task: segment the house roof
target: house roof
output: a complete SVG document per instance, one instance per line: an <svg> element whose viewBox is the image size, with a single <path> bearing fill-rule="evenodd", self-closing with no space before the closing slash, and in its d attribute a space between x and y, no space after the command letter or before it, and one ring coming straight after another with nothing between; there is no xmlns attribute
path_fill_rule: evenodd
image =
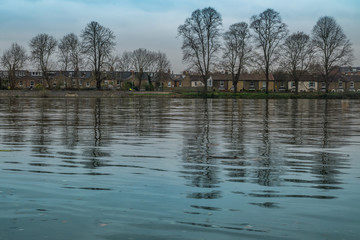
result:
<svg viewBox="0 0 360 240"><path fill-rule="evenodd" d="M354 67L348 66L350 67L340 67L340 71L341 73L352 72L360 72L360 67Z"/></svg>
<svg viewBox="0 0 360 240"><path fill-rule="evenodd" d="M360 82L360 75L344 75L342 76L341 76L339 80L345 81L348 82Z"/></svg>

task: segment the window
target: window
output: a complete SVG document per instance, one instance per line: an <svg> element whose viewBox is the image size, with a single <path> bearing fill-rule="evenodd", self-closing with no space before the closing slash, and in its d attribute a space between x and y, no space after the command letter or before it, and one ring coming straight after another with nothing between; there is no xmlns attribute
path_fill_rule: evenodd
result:
<svg viewBox="0 0 360 240"><path fill-rule="evenodd" d="M254 88L254 82L252 80L250 83L250 88Z"/></svg>
<svg viewBox="0 0 360 240"><path fill-rule="evenodd" d="M108 80L105 80L104 83L106 85L108 85Z"/></svg>
<svg viewBox="0 0 360 240"><path fill-rule="evenodd" d="M295 82L293 80L291 83L291 87L294 88L295 88Z"/></svg>
<svg viewBox="0 0 360 240"><path fill-rule="evenodd" d="M171 87L171 82L169 80L168 84L168 87Z"/></svg>
<svg viewBox="0 0 360 240"><path fill-rule="evenodd" d="M19 84L21 87L23 85L23 81L20 81Z"/></svg>
<svg viewBox="0 0 360 240"><path fill-rule="evenodd" d="M30 81L30 86L33 87L34 87L34 81Z"/></svg>
<svg viewBox="0 0 360 240"><path fill-rule="evenodd" d="M210 87L212 87L213 86L212 81L212 80L210 77L207 81L207 85Z"/></svg>
<svg viewBox="0 0 360 240"><path fill-rule="evenodd" d="M283 88L284 88L284 81L281 81L280 83L280 87Z"/></svg>
<svg viewBox="0 0 360 240"><path fill-rule="evenodd" d="M326 87L326 86L325 82L322 82L322 89L325 89Z"/></svg>
<svg viewBox="0 0 360 240"><path fill-rule="evenodd" d="M220 88L224 88L225 84L224 81L220 81Z"/></svg>
<svg viewBox="0 0 360 240"><path fill-rule="evenodd" d="M74 78L72 81L72 85L76 85L76 80Z"/></svg>
<svg viewBox="0 0 360 240"><path fill-rule="evenodd" d="M262 88L265 89L266 89L266 82L264 80L262 83Z"/></svg>
<svg viewBox="0 0 360 240"><path fill-rule="evenodd" d="M339 88L343 88L343 82L341 81L339 81Z"/></svg>
<svg viewBox="0 0 360 240"><path fill-rule="evenodd" d="M354 81L351 81L350 84L350 88L352 88L353 90L354 86Z"/></svg>
<svg viewBox="0 0 360 240"><path fill-rule="evenodd" d="M117 80L117 85L120 85L120 80Z"/></svg>
<svg viewBox="0 0 360 240"><path fill-rule="evenodd" d="M86 87L90 87L90 82L88 80L86 83Z"/></svg>
<svg viewBox="0 0 360 240"><path fill-rule="evenodd" d="M182 86L182 82L180 80L179 85L180 88Z"/></svg>
<svg viewBox="0 0 360 240"><path fill-rule="evenodd" d="M309 88L315 88L315 82L314 81L310 81L309 84Z"/></svg>
<svg viewBox="0 0 360 240"><path fill-rule="evenodd" d="M82 80L79 80L79 86L82 86Z"/></svg>

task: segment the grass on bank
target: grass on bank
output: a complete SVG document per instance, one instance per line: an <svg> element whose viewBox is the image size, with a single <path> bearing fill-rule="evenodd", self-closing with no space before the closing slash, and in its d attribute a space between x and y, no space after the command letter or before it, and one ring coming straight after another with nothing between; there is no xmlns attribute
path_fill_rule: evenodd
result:
<svg viewBox="0 0 360 240"><path fill-rule="evenodd" d="M310 93L308 92L304 92L297 94L289 92L271 92L267 94L263 92L241 92L237 93L229 92L210 92L204 93L200 91L195 92L193 91L168 91L164 92L160 91L102 91L95 90L87 91L78 90L80 91L54 91L42 89L44 90L24 91L16 91L18 90L10 91L1 91L0 94L3 97L30 97L49 98L74 97L78 98L97 97L108 97L112 98L121 97L148 97L181 98L214 98L257 99L360 99L360 92L327 93L317 92Z"/></svg>

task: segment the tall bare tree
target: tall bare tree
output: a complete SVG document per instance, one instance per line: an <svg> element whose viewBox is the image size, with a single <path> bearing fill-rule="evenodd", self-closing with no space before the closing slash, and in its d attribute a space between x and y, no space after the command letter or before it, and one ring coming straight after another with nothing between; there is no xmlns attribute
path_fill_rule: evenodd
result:
<svg viewBox="0 0 360 240"><path fill-rule="evenodd" d="M75 71L79 69L82 64L83 59L82 58L82 54L81 43L78 37L78 36L73 33L72 33L65 35L60 41L58 46L59 50L59 60L63 65L62 69L65 71L69 70L69 68Z"/></svg>
<svg viewBox="0 0 360 240"><path fill-rule="evenodd" d="M155 81L160 81L168 79L170 76L169 77L169 72L171 68L171 64L165 53L158 51L160 52L154 53L156 58L154 66L155 67L156 77Z"/></svg>
<svg viewBox="0 0 360 240"><path fill-rule="evenodd" d="M66 35L60 40L58 45L59 53L58 55L59 63L61 63L61 67L62 71L67 71L70 60L70 52L69 39L68 35Z"/></svg>
<svg viewBox="0 0 360 240"><path fill-rule="evenodd" d="M223 36L224 40L224 50L222 66L226 69L225 70L230 72L232 76L232 80L233 84L234 92L237 92L237 85L239 81L241 73L249 62L252 56L251 51L252 51L251 42L251 37L248 24L244 22L236 23L230 26L228 31L225 32Z"/></svg>
<svg viewBox="0 0 360 240"><path fill-rule="evenodd" d="M167 57L168 56L164 53L160 51L156 53L155 52L156 58L156 62L155 68L156 66L156 71L161 72L166 72L171 69L171 63Z"/></svg>
<svg viewBox="0 0 360 240"><path fill-rule="evenodd" d="M106 62L106 66L107 66L109 71L115 71L119 68L121 59L121 58L122 57L117 54L112 54L107 58Z"/></svg>
<svg viewBox="0 0 360 240"><path fill-rule="evenodd" d="M131 57L131 52L126 51L126 52L123 53L120 58L118 63L118 67L116 67L122 71L127 71L131 70L132 66Z"/></svg>
<svg viewBox="0 0 360 240"><path fill-rule="evenodd" d="M146 72L153 72L157 57L156 53L146 49L140 48L138 49L133 51L129 53L131 64L136 73L139 83L139 90L141 87L142 80L144 77Z"/></svg>
<svg viewBox="0 0 360 240"><path fill-rule="evenodd" d="M8 76L10 85L10 89L14 89L15 88L16 78L16 72L22 69L28 57L27 57L25 48L21 46L16 43L13 43L10 48L10 49L6 50L1 57L1 61L2 65L6 68L8 72Z"/></svg>
<svg viewBox="0 0 360 240"><path fill-rule="evenodd" d="M47 34L38 34L38 35L31 39L30 43L31 55L32 59L38 64L42 72L43 77L49 87L51 87L50 85L50 81L48 73L48 69L50 62L50 57L55 53L57 44L57 40L54 37Z"/></svg>
<svg viewBox="0 0 360 240"><path fill-rule="evenodd" d="M320 58L320 64L322 68L322 75L326 85L326 92L328 92L330 80L332 71L337 67L349 64L353 61L353 53L352 46L349 40L344 33L342 28L337 23L334 18L328 16L324 16L319 19L316 24L313 28L312 33L312 39L316 49Z"/></svg>
<svg viewBox="0 0 360 240"><path fill-rule="evenodd" d="M59 60L62 64L62 69L63 71L67 71L71 69L75 73L74 76L76 79L76 84L78 89L79 87L79 70L83 65L83 61L82 46L78 36L73 33L72 33L65 35L60 41L58 48L59 48Z"/></svg>
<svg viewBox="0 0 360 240"><path fill-rule="evenodd" d="M217 53L220 49L220 35L221 37L220 29L222 22L222 17L214 8L209 7L201 10L200 9L196 10L192 13L191 17L186 19L184 24L178 27L178 35L183 38L182 51L183 49L183 61L189 63L191 67L201 75L204 86L204 91L207 92L207 81L210 76L210 71L215 62Z"/></svg>
<svg viewBox="0 0 360 240"><path fill-rule="evenodd" d="M313 62L314 58L314 48L309 36L303 32L296 32L287 37L283 45L283 51L282 56L281 65L284 70L290 74L295 83L295 93L298 94L299 90L299 79L306 73Z"/></svg>
<svg viewBox="0 0 360 240"><path fill-rule="evenodd" d="M288 34L287 25L283 23L279 13L272 9L268 9L258 15L251 16L251 23L250 27L254 32L253 36L258 48L260 50L259 59L259 63L265 74L266 78L266 87L265 92L268 93L269 89L269 77L271 68L274 63L277 59L276 58L277 54L276 54L280 44L281 44Z"/></svg>
<svg viewBox="0 0 360 240"><path fill-rule="evenodd" d="M109 57L112 51L115 46L115 36L113 32L108 28L104 27L95 21L91 21L82 32L81 36L83 40L83 52L88 58L93 68L97 85L97 89L101 89L101 83L103 79L101 77L101 71L102 71L107 58Z"/></svg>

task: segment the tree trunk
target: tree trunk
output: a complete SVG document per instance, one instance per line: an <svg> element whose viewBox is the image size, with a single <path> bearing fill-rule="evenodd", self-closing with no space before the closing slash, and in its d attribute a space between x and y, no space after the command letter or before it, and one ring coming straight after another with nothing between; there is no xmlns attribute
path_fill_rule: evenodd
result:
<svg viewBox="0 0 360 240"><path fill-rule="evenodd" d="M269 90L269 70L267 66L266 68L266 73L265 71L266 79L266 84L265 93L268 94L269 92L268 88Z"/></svg>
<svg viewBox="0 0 360 240"><path fill-rule="evenodd" d="M10 89L13 90L15 89L15 71L11 70L9 73L9 81Z"/></svg>
<svg viewBox="0 0 360 240"><path fill-rule="evenodd" d="M237 93L237 87L238 81L236 80L233 81L234 93Z"/></svg>
<svg viewBox="0 0 360 240"><path fill-rule="evenodd" d="M95 74L96 82L96 86L97 90L101 90L101 73L100 71L96 71Z"/></svg>
<svg viewBox="0 0 360 240"><path fill-rule="evenodd" d="M234 93L237 93L237 86L239 81L240 75L239 77L239 73L235 75L233 74L232 78L233 76L233 81Z"/></svg>
<svg viewBox="0 0 360 240"><path fill-rule="evenodd" d="M203 76L204 86L203 93L206 94L207 94L207 78L208 80L207 76Z"/></svg>

